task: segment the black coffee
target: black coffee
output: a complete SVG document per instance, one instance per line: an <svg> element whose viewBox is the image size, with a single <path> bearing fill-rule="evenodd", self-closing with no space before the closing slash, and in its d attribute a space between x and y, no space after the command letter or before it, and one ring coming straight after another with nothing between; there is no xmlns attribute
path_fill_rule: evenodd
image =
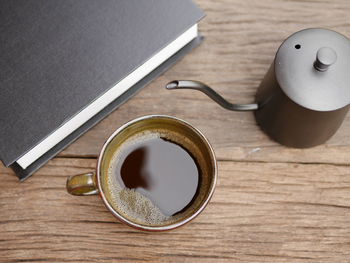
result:
<svg viewBox="0 0 350 263"><path fill-rule="evenodd" d="M121 153L118 164L113 171L116 181L120 184L121 188L132 190L145 197L166 217L172 216L184 210L192 204L196 197L198 191L200 180L200 170L196 161L188 151L179 145L163 138L157 137L155 138L148 138L131 145ZM135 205L144 209L150 205L138 197L133 198L128 191L124 193L121 191L121 199L127 201L129 206Z"/></svg>

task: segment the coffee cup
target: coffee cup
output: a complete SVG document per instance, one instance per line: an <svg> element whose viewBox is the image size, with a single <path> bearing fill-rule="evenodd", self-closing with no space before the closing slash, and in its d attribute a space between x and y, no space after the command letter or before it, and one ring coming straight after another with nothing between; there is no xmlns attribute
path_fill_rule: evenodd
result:
<svg viewBox="0 0 350 263"><path fill-rule="evenodd" d="M190 221L200 214L206 206L213 194L217 179L217 165L214 151L205 136L197 129L188 123L175 117L160 115L148 115L133 120L123 125L110 136L103 146L98 158L96 171L69 177L66 185L68 193L75 195L88 195L99 194L108 210L120 221L130 226L141 230L152 231L161 231L173 229L183 225Z"/></svg>

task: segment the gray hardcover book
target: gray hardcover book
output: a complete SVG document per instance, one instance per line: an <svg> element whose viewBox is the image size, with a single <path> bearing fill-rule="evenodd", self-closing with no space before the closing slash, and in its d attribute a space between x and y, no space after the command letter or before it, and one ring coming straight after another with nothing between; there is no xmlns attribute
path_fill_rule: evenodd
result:
<svg viewBox="0 0 350 263"><path fill-rule="evenodd" d="M189 0L165 0L159 1L143 0L15 0L13 1L0 1L0 158L6 166L11 166L22 180L26 178L131 96L139 89L165 70L185 54L200 43L201 39L197 31L197 23L203 16L203 12Z"/></svg>

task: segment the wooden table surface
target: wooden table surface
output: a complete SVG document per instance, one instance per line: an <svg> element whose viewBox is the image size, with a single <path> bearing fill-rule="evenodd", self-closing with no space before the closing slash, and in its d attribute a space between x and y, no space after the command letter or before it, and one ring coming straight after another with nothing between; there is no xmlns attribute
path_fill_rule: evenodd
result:
<svg viewBox="0 0 350 263"><path fill-rule="evenodd" d="M307 27L326 27L350 36L350 4L349 0L329 1L292 0L286 1L196 0L208 15L200 24L200 30L206 38L203 44L143 90L51 161L24 183L19 183L12 171L0 166L1 179L0 198L0 262L127 262L149 261L170 262L350 262L350 114L335 136L324 145L304 150L286 148L272 141L260 131L254 120L252 113L239 113L223 110L204 95L194 91L165 91L164 84L174 79L197 79L209 84L226 97L236 102L253 102L256 88L269 67L281 42L292 33ZM200 216L184 227L165 233L146 233L135 230L116 221L97 196L75 197L68 195L64 189L67 176L93 170L99 150L107 137L118 127L129 120L147 114L169 114L185 119L200 129L212 143L218 159L219 177L217 188L210 203Z"/></svg>

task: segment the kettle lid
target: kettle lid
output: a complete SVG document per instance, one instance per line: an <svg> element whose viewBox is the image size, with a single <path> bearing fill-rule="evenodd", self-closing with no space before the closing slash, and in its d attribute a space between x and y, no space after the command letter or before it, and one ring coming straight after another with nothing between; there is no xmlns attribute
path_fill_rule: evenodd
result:
<svg viewBox="0 0 350 263"><path fill-rule="evenodd" d="M344 36L334 31L326 29L306 29L295 33L285 40L279 48L274 63L277 82L288 97L296 103L308 109L319 111L332 111L346 106L350 104L350 40Z"/></svg>

